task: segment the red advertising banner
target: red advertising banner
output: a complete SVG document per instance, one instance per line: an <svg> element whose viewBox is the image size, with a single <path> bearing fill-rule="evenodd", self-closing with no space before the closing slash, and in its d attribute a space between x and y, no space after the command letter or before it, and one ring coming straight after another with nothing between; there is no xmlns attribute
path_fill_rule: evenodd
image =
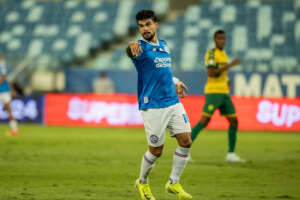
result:
<svg viewBox="0 0 300 200"><path fill-rule="evenodd" d="M47 94L45 100L45 124L50 125L90 126L105 127L143 127L143 121L138 108L137 99L136 95L121 94L109 95L81 94ZM300 132L300 98L291 99L283 98L259 98L231 97L236 108L239 124L239 130L258 130L281 131L296 131ZM194 126L201 117L202 108L205 101L205 96L189 96L181 100L188 114L192 126ZM216 111L207 129L214 129L225 130L229 127L226 118L220 116L219 111Z"/></svg>
<svg viewBox="0 0 300 200"><path fill-rule="evenodd" d="M45 100L45 124L50 125L61 125L84 126L120 127L126 126L137 127L143 127L143 122L138 107L137 99L136 95L119 94L115 95L106 95L84 94L47 94Z"/></svg>

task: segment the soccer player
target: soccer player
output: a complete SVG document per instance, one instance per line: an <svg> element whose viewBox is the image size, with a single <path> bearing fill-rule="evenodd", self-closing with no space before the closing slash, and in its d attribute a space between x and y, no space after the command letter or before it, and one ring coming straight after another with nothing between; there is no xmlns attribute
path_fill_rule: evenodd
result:
<svg viewBox="0 0 300 200"><path fill-rule="evenodd" d="M189 120L183 106L177 96L184 97L185 95L184 91L187 91L187 87L179 80L172 76L171 65L171 57L165 40L158 39L157 33L158 23L154 12L150 10L141 10L136 15L136 20L139 32L142 36L142 39L135 42L130 42L126 49L126 53L132 60L138 73L138 102L144 122L145 130L149 146L149 150L144 154L142 159L139 178L136 181L136 186L142 200L156 200L151 192L148 182L148 177L157 160L161 155L164 147L165 133L167 127L170 131L170 135L177 139L178 145L173 157L173 164L170 178L165 187L166 191L175 194L181 200L187 200L192 199L192 196L184 191L179 181L181 175L186 165L191 146L190 130L191 131ZM174 83L177 86L175 91Z"/></svg>
<svg viewBox="0 0 300 200"><path fill-rule="evenodd" d="M6 64L2 56L0 54L0 75L1 73L0 82L0 102L4 104L4 107L5 109L8 113L10 122L9 123L10 127L10 131L8 131L6 135L9 136L17 136L18 134L18 124L14 117L13 118L12 112L10 106L11 97L9 84L7 80L6 79L6 71L7 69Z"/></svg>
<svg viewBox="0 0 300 200"><path fill-rule="evenodd" d="M207 126L215 110L218 109L220 110L221 114L225 116L229 122L228 138L229 140L229 148L228 153L226 157L226 162L245 162L239 156L235 154L235 150L236 140L237 134L238 122L234 106L229 95L229 83L227 77L227 73L229 69L240 64L240 59L234 59L228 65L228 59L224 48L226 41L226 35L223 30L219 30L215 32L214 37L215 47L211 49L206 53L205 57L205 61L208 72L207 74L208 76L207 82L205 88L205 94L206 98L202 113L202 118L192 130L191 138L193 142L201 130Z"/></svg>

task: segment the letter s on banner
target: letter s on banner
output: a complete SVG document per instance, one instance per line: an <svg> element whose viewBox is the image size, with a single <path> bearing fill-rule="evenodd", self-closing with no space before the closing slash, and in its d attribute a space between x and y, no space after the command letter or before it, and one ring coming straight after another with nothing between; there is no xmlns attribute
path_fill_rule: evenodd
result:
<svg viewBox="0 0 300 200"><path fill-rule="evenodd" d="M262 123L268 123L272 121L272 103L270 101L266 100L262 100L258 105L258 112L256 116L258 121Z"/></svg>

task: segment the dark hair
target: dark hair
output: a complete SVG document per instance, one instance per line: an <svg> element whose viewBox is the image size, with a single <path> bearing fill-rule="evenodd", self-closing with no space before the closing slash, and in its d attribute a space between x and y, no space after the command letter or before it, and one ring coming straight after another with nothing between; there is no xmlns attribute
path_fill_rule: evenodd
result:
<svg viewBox="0 0 300 200"><path fill-rule="evenodd" d="M220 29L221 30L217 30L214 34L214 38L217 38L215 37L219 34L225 34L225 31Z"/></svg>
<svg viewBox="0 0 300 200"><path fill-rule="evenodd" d="M154 12L155 11L149 10L140 10L136 15L136 22L138 22L140 20L151 19L155 22L157 22L157 18Z"/></svg>

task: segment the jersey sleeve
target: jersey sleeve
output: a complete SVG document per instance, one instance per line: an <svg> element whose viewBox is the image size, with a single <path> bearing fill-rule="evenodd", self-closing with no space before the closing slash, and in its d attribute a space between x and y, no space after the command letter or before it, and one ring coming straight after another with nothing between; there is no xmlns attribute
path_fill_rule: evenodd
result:
<svg viewBox="0 0 300 200"><path fill-rule="evenodd" d="M217 68L216 64L215 63L215 53L214 49L212 49L208 51L205 56L205 64L207 68Z"/></svg>

